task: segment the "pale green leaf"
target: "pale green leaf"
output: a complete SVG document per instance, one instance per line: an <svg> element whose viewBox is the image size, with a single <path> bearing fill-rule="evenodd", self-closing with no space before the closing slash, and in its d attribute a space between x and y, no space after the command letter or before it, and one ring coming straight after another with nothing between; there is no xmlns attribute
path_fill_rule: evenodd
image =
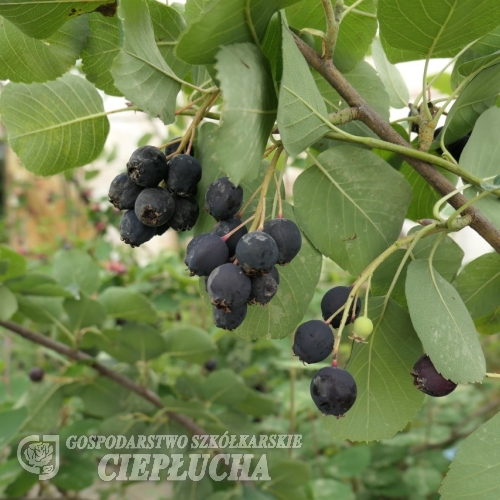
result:
<svg viewBox="0 0 500 500"><path fill-rule="evenodd" d="M81 0L77 1L67 0L52 1L42 0L3 0L0 4L0 16L3 16L16 25L22 32L31 37L38 38L46 38L50 36L60 28L66 22L83 14L94 11L105 4L112 3L112 0Z"/></svg>
<svg viewBox="0 0 500 500"><path fill-rule="evenodd" d="M177 357L190 362L199 363L203 363L215 354L217 350L216 346L211 336L205 331L199 328L190 326L178 326L170 329L162 334L166 344L166 354L171 357Z"/></svg>
<svg viewBox="0 0 500 500"><path fill-rule="evenodd" d="M49 297L29 295L17 295L19 311L34 322L45 324L50 324L57 323L63 315L63 306L62 308L63 299L59 297Z"/></svg>
<svg viewBox="0 0 500 500"><path fill-rule="evenodd" d="M477 318L474 320L477 330L482 334L490 335L500 333L500 305L491 313L481 317Z"/></svg>
<svg viewBox="0 0 500 500"><path fill-rule="evenodd" d="M378 0L378 15L381 37L391 46L402 51L409 51L415 54L414 58L439 57L454 55L469 43L497 27L500 23L500 4L495 0L484 0L480 2L473 0L452 0L440 2L433 0L421 0L410 2L403 0Z"/></svg>
<svg viewBox="0 0 500 500"><path fill-rule="evenodd" d="M0 281L4 282L11 279L18 278L26 274L27 268L27 261L25 257L7 246L0 245L0 261L4 264L0 272Z"/></svg>
<svg viewBox="0 0 500 500"><path fill-rule="evenodd" d="M222 113L222 122L215 136L217 147L214 152L214 160L236 185L240 184L243 179L252 180L257 176L269 135L274 124L277 104L271 77L268 72L265 60L253 44L236 44L221 49L217 56L216 70L224 98Z"/></svg>
<svg viewBox="0 0 500 500"><path fill-rule="evenodd" d="M180 81L169 66L156 46L152 21L145 0L123 0L119 3L118 12L121 23L123 46L115 60L111 71L115 85L127 98L152 116L157 116L165 123L172 123L175 119L175 112L176 98L181 86Z"/></svg>
<svg viewBox="0 0 500 500"><path fill-rule="evenodd" d="M311 479L312 472L309 464L297 460L287 459L272 464L269 468L269 476L271 477L271 481L267 484L273 488L295 488L305 484Z"/></svg>
<svg viewBox="0 0 500 500"><path fill-rule="evenodd" d="M76 335L81 329L91 327L100 327L106 318L106 310L100 302L91 298L83 291L79 299L67 299L64 303L64 309L68 317L68 328Z"/></svg>
<svg viewBox="0 0 500 500"><path fill-rule="evenodd" d="M0 113L8 134L10 144L28 170L40 176L47 176L87 164L97 158L103 148L109 129L109 122L104 111L102 99L92 84L77 76L67 74L57 80L45 83L27 85L14 83L9 83L0 94Z"/></svg>
<svg viewBox="0 0 500 500"><path fill-rule="evenodd" d="M430 265L429 261L415 260L408 267L406 283L406 295L413 325L424 346L425 351L432 360L438 372L446 378L458 383L480 382L483 378L485 373L485 360L474 324L466 307L455 288L449 283Z"/></svg>
<svg viewBox="0 0 500 500"><path fill-rule="evenodd" d="M12 316L18 310L18 305L16 297L8 287L4 286L0 286L0 320L4 321L9 320Z"/></svg>
<svg viewBox="0 0 500 500"><path fill-rule="evenodd" d="M157 314L153 306L146 296L129 289L117 287L109 287L100 294L99 299L106 309L108 314L115 318L133 321L149 323L155 323L157 320Z"/></svg>
<svg viewBox="0 0 500 500"><path fill-rule="evenodd" d="M500 483L498 479L498 469L500 465L500 414L498 414L481 426L463 441L440 488L441 500L497 500L500 496Z"/></svg>
<svg viewBox="0 0 500 500"><path fill-rule="evenodd" d="M312 480L312 487L314 494L314 500L330 500L333 498L336 500L355 500L355 495L350 486L342 482L332 479L326 479L321 478Z"/></svg>
<svg viewBox="0 0 500 500"><path fill-rule="evenodd" d="M412 367L422 353L421 344L413 328L408 313L390 299L384 311L384 298L371 298L369 304L369 316L374 324L374 330L367 340L367 344L355 343L351 357L346 367L355 379L357 386L357 398L352 408L340 419L329 417L325 418L325 425L334 438L356 441L372 441L391 437L403 429L412 418L423 403L424 395L413 386L413 380L410 374Z"/></svg>
<svg viewBox="0 0 500 500"><path fill-rule="evenodd" d="M70 250L62 250L57 252L54 257L53 264L53 274L59 283L69 289L77 292L81 290L90 295L97 291L99 286L99 267L89 255L88 253L78 249L72 249Z"/></svg>
<svg viewBox="0 0 500 500"><path fill-rule="evenodd" d="M22 407L14 410L4 411L0 413L0 446L3 450L15 436L23 424L23 423L26 418L28 413L26 408Z"/></svg>
<svg viewBox="0 0 500 500"><path fill-rule="evenodd" d="M88 32L88 21L86 17L79 17L68 22L46 40L39 40L25 35L13 24L5 19L0 19L0 79L23 83L42 82L55 79L61 76L73 66L76 61L85 42Z"/></svg>
<svg viewBox="0 0 500 500"><path fill-rule="evenodd" d="M311 167L306 170L299 176L294 185L295 210L299 225L314 246L344 269L355 275L359 274L367 265L398 238L410 199L410 188L403 176L375 154L364 149L348 146L340 146L321 153Z"/></svg>
<svg viewBox="0 0 500 500"><path fill-rule="evenodd" d="M246 398L246 387L244 382L241 377L229 369L223 369L213 372L204 382L202 388L204 399L213 403L230 405L234 405L240 402Z"/></svg>
<svg viewBox="0 0 500 500"><path fill-rule="evenodd" d="M372 55L376 68L390 98L390 105L395 108L403 108L408 106L409 100L409 93L408 88L398 69L388 61L379 39L375 39L372 44Z"/></svg>

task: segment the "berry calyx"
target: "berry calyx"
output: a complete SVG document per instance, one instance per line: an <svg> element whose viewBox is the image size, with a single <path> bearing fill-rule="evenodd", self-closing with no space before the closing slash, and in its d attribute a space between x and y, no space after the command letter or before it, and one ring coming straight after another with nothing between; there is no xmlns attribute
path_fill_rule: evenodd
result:
<svg viewBox="0 0 500 500"><path fill-rule="evenodd" d="M437 371L428 355L423 355L415 364L411 373L414 378L414 386L422 392L433 397L442 397L447 395L454 391L457 386L457 384L445 378Z"/></svg>
<svg viewBox="0 0 500 500"><path fill-rule="evenodd" d="M279 251L279 255L277 263L280 265L285 265L291 262L294 257L299 253L302 243L302 237L298 226L291 220L283 218L278 218L265 222L263 231L271 236L275 241Z"/></svg>
<svg viewBox="0 0 500 500"><path fill-rule="evenodd" d="M166 158L163 152L159 149L153 146L148 145L139 148L133 152L127 164L127 173L131 180L139 186L148 187L156 187L166 177L168 170L168 166Z"/></svg>
<svg viewBox="0 0 500 500"><path fill-rule="evenodd" d="M108 196L108 200L113 206L119 210L124 210L133 209L138 196L144 188L134 183L126 173L121 173L114 178L110 185Z"/></svg>
<svg viewBox="0 0 500 500"><path fill-rule="evenodd" d="M279 254L278 248L273 238L266 233L259 231L255 231L244 236L240 239L236 247L235 255L239 265L242 267L245 273L251 276L255 276L269 273L277 262Z"/></svg>
<svg viewBox="0 0 500 500"><path fill-rule="evenodd" d="M135 205L135 213L138 219L144 224L148 226L155 227L161 226L167 223L174 213L175 209L175 203L171 194L165 189L158 187L147 188L142 191L137 198Z"/></svg>
<svg viewBox="0 0 500 500"><path fill-rule="evenodd" d="M353 326L353 330L355 334L361 337L365 337L369 335L373 332L373 322L366 316L359 316L354 322Z"/></svg>
<svg viewBox="0 0 500 500"><path fill-rule="evenodd" d="M215 180L207 189L205 197L205 209L212 217L218 221L228 219L235 216L238 212L242 205L243 199L243 188L240 186L236 186L230 181L228 177L224 177Z"/></svg>
<svg viewBox="0 0 500 500"><path fill-rule="evenodd" d="M247 304L245 303L241 305L234 308L230 312L220 308L213 307L213 320L216 326L219 328L231 331L239 327L243 322L246 316L247 312Z"/></svg>
<svg viewBox="0 0 500 500"><path fill-rule="evenodd" d="M45 374L43 369L39 367L35 367L30 370L29 374L29 378L34 382L39 382L43 380Z"/></svg>
<svg viewBox="0 0 500 500"><path fill-rule="evenodd" d="M292 348L294 353L302 361L306 363L315 363L321 361L331 354L334 346L334 335L329 325L319 320L312 320L301 324L295 332L294 343Z"/></svg>
<svg viewBox="0 0 500 500"><path fill-rule="evenodd" d="M180 196L189 196L193 195L196 187L202 176L202 169L200 164L197 159L185 154L179 154L171 159L169 163L168 173L165 179L167 189L173 193L175 193Z"/></svg>
<svg viewBox="0 0 500 500"><path fill-rule="evenodd" d="M249 305L259 304L263 306L267 305L275 295L278 289L278 283L273 275L272 270L269 274L251 277L251 290L247 302Z"/></svg>
<svg viewBox="0 0 500 500"><path fill-rule="evenodd" d="M340 419L355 403L357 395L357 387L354 379L350 373L343 369L331 367L324 367L315 374L311 382L310 391L313 400L319 410L325 415L333 415Z"/></svg>
<svg viewBox="0 0 500 500"><path fill-rule="evenodd" d="M245 303L250 295L251 287L251 280L239 267L231 263L227 263L215 268L211 273L207 282L207 290L213 305L229 311L236 307Z"/></svg>
<svg viewBox="0 0 500 500"><path fill-rule="evenodd" d="M350 288L345 286L338 286L329 290L324 296L321 303L322 315L325 321L328 321L330 317L344 305L345 305L348 299L350 291ZM330 323L332 327L339 329L344 311L342 311L334 316ZM352 304L347 319L346 324L351 324L353 317L354 304ZM354 314L354 317L357 317L361 308L361 302L359 297L356 302L356 306Z"/></svg>
<svg viewBox="0 0 500 500"><path fill-rule="evenodd" d="M212 271L217 267L227 262L228 258L228 248L221 238L214 234L210 233L202 233L191 240L187 247L186 256L184 261L192 275L205 276L209 276Z"/></svg>
<svg viewBox="0 0 500 500"><path fill-rule="evenodd" d="M156 228L143 224L137 217L134 210L130 210L125 212L120 222L120 234L121 240L133 247L138 247L142 244L150 240L156 233Z"/></svg>

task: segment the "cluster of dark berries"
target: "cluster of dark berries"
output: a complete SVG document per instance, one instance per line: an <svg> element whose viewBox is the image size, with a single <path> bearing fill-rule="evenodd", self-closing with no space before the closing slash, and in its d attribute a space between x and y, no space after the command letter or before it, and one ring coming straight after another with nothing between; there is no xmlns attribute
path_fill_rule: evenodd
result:
<svg viewBox="0 0 500 500"><path fill-rule="evenodd" d="M266 222L262 229L249 233L238 213L243 203L243 190L241 186L235 186L226 176L215 180L208 188L205 197L205 210L217 221L211 232L198 235L188 244L185 262L191 274L205 278L207 291L213 305L213 319L217 327L229 330L234 330L243 323L247 313L247 306L257 304L264 306L268 304L277 292L280 279L276 264L286 265L297 255L301 247L302 239L300 231L293 221L279 217Z"/></svg>
<svg viewBox="0 0 500 500"><path fill-rule="evenodd" d="M165 153L153 146L143 146L133 152L127 164L127 172L117 175L110 184L108 199L118 210L126 210L120 222L120 234L122 241L136 248L156 235L163 235L170 227L176 231L186 231L194 226L198 218L199 208L194 196L202 174L201 166L197 159L189 154L178 154L167 162L167 157L176 152L179 142L166 146Z"/></svg>

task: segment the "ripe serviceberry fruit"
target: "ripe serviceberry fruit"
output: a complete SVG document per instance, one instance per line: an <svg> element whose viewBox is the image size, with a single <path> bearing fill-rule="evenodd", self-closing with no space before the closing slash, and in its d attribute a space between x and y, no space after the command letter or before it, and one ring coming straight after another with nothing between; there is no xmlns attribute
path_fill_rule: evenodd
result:
<svg viewBox="0 0 500 500"><path fill-rule="evenodd" d="M217 362L216 359L212 358L205 362L204 367L208 372L211 372L215 370L217 366Z"/></svg>
<svg viewBox="0 0 500 500"><path fill-rule="evenodd" d="M461 154L462 154L463 150L467 144L471 134L469 133L463 137L449 144L445 144L446 148L455 160L459 162ZM436 139L443 127L439 127L434 130L434 139ZM440 147L436 151L440 156L443 152Z"/></svg>
<svg viewBox="0 0 500 500"><path fill-rule="evenodd" d="M157 187L149 188L143 190L138 197L135 204L135 214L142 223L148 226L155 227L161 226L167 223L173 215L175 208L175 203L171 194L163 188Z"/></svg>
<svg viewBox="0 0 500 500"><path fill-rule="evenodd" d="M345 286L338 286L329 290L324 296L321 303L322 315L325 321L326 321L341 307L345 304L349 296L350 288ZM339 328L344 311L340 311L332 320L330 324L335 328ZM357 317L361 308L361 302L359 297L356 302L356 306L354 316ZM347 319L346 324L350 324L352 321L354 303L352 304Z"/></svg>
<svg viewBox="0 0 500 500"><path fill-rule="evenodd" d="M277 263L280 265L285 265L291 262L293 258L297 255L300 250L302 242L302 239L300 231L297 225L291 220L282 218L278 218L265 222L263 231L271 236L275 241L279 251L279 255Z"/></svg>
<svg viewBox="0 0 500 500"><path fill-rule="evenodd" d="M155 235L158 236L160 236L164 234L170 227L169 223L168 223L160 226L156 227L156 231Z"/></svg>
<svg viewBox="0 0 500 500"><path fill-rule="evenodd" d="M332 353L334 342L334 335L329 325L319 320L311 320L299 325L295 333L294 342L292 349L294 353L302 361L306 363L315 363L323 360Z"/></svg>
<svg viewBox="0 0 500 500"><path fill-rule="evenodd" d="M147 146L139 147L131 156L127 165L127 173L133 182L144 187L156 187L166 177L168 170L168 166L166 158L163 152L159 149L153 146Z"/></svg>
<svg viewBox="0 0 500 500"><path fill-rule="evenodd" d="M156 233L156 231L154 227L147 226L140 221L137 217L134 210L129 210L123 214L120 224L120 234L121 240L133 247L138 247L142 244L150 240Z"/></svg>
<svg viewBox="0 0 500 500"><path fill-rule="evenodd" d="M357 387L354 379L350 373L343 369L331 367L324 367L317 372L311 381L310 390L312 398L318 409L325 415L333 415L340 419L354 404L357 396Z"/></svg>
<svg viewBox="0 0 500 500"><path fill-rule="evenodd" d="M231 311L227 312L223 309L215 307L213 307L213 318L215 325L219 328L231 331L239 327L243 322L246 316L247 312L247 304L245 303L241 305L233 308Z"/></svg>
<svg viewBox="0 0 500 500"><path fill-rule="evenodd" d="M280 281L280 277L278 269L274 266L273 267L270 273L269 273L274 279L279 286Z"/></svg>
<svg viewBox="0 0 500 500"><path fill-rule="evenodd" d="M236 247L235 255L238 263L248 275L253 276L269 273L277 262L279 254L278 248L273 238L266 233L259 231L255 231L244 236L240 239Z"/></svg>
<svg viewBox="0 0 500 500"><path fill-rule="evenodd" d="M354 322L353 327L354 334L358 335L361 337L365 337L369 335L373 332L373 322L366 316L362 316L357 318Z"/></svg>
<svg viewBox="0 0 500 500"><path fill-rule="evenodd" d="M169 145L165 147L165 156L169 156L177 151L178 148L182 139L182 137L175 137L175 138L171 140ZM190 151L190 156L195 156L195 152L193 144ZM182 151L182 153L186 153L186 148Z"/></svg>
<svg viewBox="0 0 500 500"><path fill-rule="evenodd" d="M43 368L35 367L30 370L29 374L29 378L34 382L39 382L43 380L44 376L44 372Z"/></svg>
<svg viewBox="0 0 500 500"><path fill-rule="evenodd" d="M230 181L228 177L224 177L215 180L207 189L205 197L205 210L209 212L217 221L229 219L237 214L242 205L243 199L243 188L240 186L236 186Z"/></svg>
<svg viewBox="0 0 500 500"><path fill-rule="evenodd" d="M209 276L214 269L228 261L228 248L221 238L214 234L210 233L202 233L191 240L187 247L186 256L184 261L192 275L205 276Z"/></svg>
<svg viewBox="0 0 500 500"><path fill-rule="evenodd" d="M194 192L195 187L201 179L202 173L202 169L200 164L197 159L185 154L180 154L170 159L168 173L165 180L167 189L172 192L180 196L191 196Z"/></svg>
<svg viewBox="0 0 500 500"><path fill-rule="evenodd" d="M227 220L222 220L216 223L211 232L221 237L225 236L227 234L238 227L241 223L241 219L237 217L234 217ZM228 247L229 253L229 257L234 256L237 243L244 235L248 233L246 226L243 226L226 240L224 241Z"/></svg>
<svg viewBox="0 0 500 500"><path fill-rule="evenodd" d="M278 284L273 275L273 271L270 273L265 275L255 276L251 278L251 290L248 298L247 303L251 305L256 304L267 305L275 295L278 289Z"/></svg>
<svg viewBox="0 0 500 500"><path fill-rule="evenodd" d="M213 305L222 308L226 310L230 310L245 303L250 294L251 288L251 279L243 272L241 268L231 263L227 263L216 268L211 272L207 282L207 290Z"/></svg>
<svg viewBox="0 0 500 500"><path fill-rule="evenodd" d="M199 207L194 197L182 197L175 195L173 196L175 203L175 209L172 216L169 220L168 224L176 231L183 231L190 230L196 224L199 214Z"/></svg>
<svg viewBox="0 0 500 500"><path fill-rule="evenodd" d="M428 355L423 355L415 364L411 373L414 378L414 386L426 394L435 397L442 397L447 395L454 391L457 386L457 384L445 378L439 373L437 371Z"/></svg>
<svg viewBox="0 0 500 500"><path fill-rule="evenodd" d="M144 188L134 183L126 173L121 173L113 179L110 185L108 196L108 200L113 206L119 210L124 210L133 209L137 198L140 193Z"/></svg>

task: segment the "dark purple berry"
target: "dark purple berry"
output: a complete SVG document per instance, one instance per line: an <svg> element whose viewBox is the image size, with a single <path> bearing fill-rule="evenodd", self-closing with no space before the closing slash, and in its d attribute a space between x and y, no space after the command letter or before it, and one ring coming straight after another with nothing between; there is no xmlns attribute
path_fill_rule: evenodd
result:
<svg viewBox="0 0 500 500"><path fill-rule="evenodd" d="M311 320L299 325L295 333L293 348L293 352L302 361L306 363L315 363L323 360L332 353L334 344L334 336L330 326L319 320Z"/></svg>
<svg viewBox="0 0 500 500"><path fill-rule="evenodd" d="M243 199L243 188L240 186L236 186L230 181L228 177L224 177L215 180L207 189L205 197L205 210L209 212L217 221L229 219L237 214L242 205Z"/></svg>
<svg viewBox="0 0 500 500"><path fill-rule="evenodd" d="M245 303L250 294L251 288L251 279L244 273L240 267L230 263L226 263L214 269L209 276L207 283L207 291L211 298L212 304L223 309L230 310Z"/></svg>
<svg viewBox="0 0 500 500"><path fill-rule="evenodd" d="M182 137L176 137L170 141L172 143L165 147L165 155L168 156L176 152L182 139ZM193 144L190 151L190 155L194 157L195 153L194 147ZM182 153L186 153L186 148L182 151Z"/></svg>
<svg viewBox="0 0 500 500"><path fill-rule="evenodd" d="M165 180L166 182L166 188L173 193L175 193L180 196L191 196L194 192L195 187L201 179L202 173L202 169L200 164L197 159L185 154L179 154L171 159L169 163L168 175Z"/></svg>
<svg viewBox="0 0 500 500"><path fill-rule="evenodd" d="M133 152L127 164L127 172L132 181L141 186L146 187L155 187L167 176L168 166L166 158L163 152L159 149L153 146L148 145L139 148Z"/></svg>
<svg viewBox="0 0 500 500"><path fill-rule="evenodd" d="M134 183L126 173L121 173L113 179L110 185L108 196L108 200L113 206L119 210L124 210L133 209L138 196L144 188Z"/></svg>
<svg viewBox="0 0 500 500"><path fill-rule="evenodd" d="M202 233L191 240L187 247L186 256L184 261L192 275L205 276L209 276L214 269L228 261L228 250L226 245L219 236L209 233Z"/></svg>
<svg viewBox="0 0 500 500"><path fill-rule="evenodd" d="M235 255L238 263L248 275L253 276L269 273L277 262L279 254L278 248L273 238L266 233L260 231L256 231L243 236L239 241L236 247Z"/></svg>
<svg viewBox="0 0 500 500"><path fill-rule="evenodd" d="M454 391L457 386L457 384L445 378L439 373L437 371L428 355L423 355L415 364L411 373L414 378L414 386L426 394L435 397L442 397L447 395Z"/></svg>
<svg viewBox="0 0 500 500"><path fill-rule="evenodd" d="M188 197L186 198L175 195L173 196L175 203L175 209L173 214L169 221L169 225L176 231L183 231L190 230L196 224L199 214L199 207L194 197Z"/></svg>
<svg viewBox="0 0 500 500"><path fill-rule="evenodd" d="M43 368L35 367L30 370L29 374L29 378L34 382L39 382L43 380L44 376L44 372Z"/></svg>
<svg viewBox="0 0 500 500"><path fill-rule="evenodd" d="M173 214L175 209L175 203L171 194L163 188L156 187L154 188L148 188L143 190L138 197L135 204L135 213L139 220L144 224L155 228L168 223Z"/></svg>
<svg viewBox="0 0 500 500"><path fill-rule="evenodd" d="M280 277L278 269L274 266L273 267L270 273L269 273L274 279L279 286L280 281Z"/></svg>
<svg viewBox="0 0 500 500"><path fill-rule="evenodd" d="M247 303L251 305L256 304L267 305L275 295L278 289L278 284L273 275L273 271L270 273L265 275L255 276L251 278L251 290L248 298Z"/></svg>
<svg viewBox="0 0 500 500"><path fill-rule="evenodd" d="M215 325L219 328L231 331L239 327L243 322L246 316L247 312L247 304L245 303L237 307L234 307L231 311L227 312L223 309L215 307L213 307L213 318Z"/></svg>
<svg viewBox="0 0 500 500"><path fill-rule="evenodd" d="M142 244L150 240L156 233L156 231L154 227L147 226L140 221L137 217L134 210L129 210L123 214L120 224L120 234L121 240L133 247L138 247Z"/></svg>
<svg viewBox="0 0 500 500"><path fill-rule="evenodd" d="M211 372L215 370L217 366L217 362L216 359L212 358L205 362L204 367L208 372Z"/></svg>
<svg viewBox="0 0 500 500"><path fill-rule="evenodd" d="M321 303L322 315L325 321L326 321L341 307L345 304L349 296L350 288L345 286L338 286L329 290L324 296ZM334 328L339 328L344 311L340 311L332 320L330 324ZM358 316L361 308L361 302L359 298L357 298L354 319ZM353 320L353 312L354 304L352 304L347 319L346 324L350 324Z"/></svg>
<svg viewBox="0 0 500 500"><path fill-rule="evenodd" d="M166 233L167 231L170 227L169 223L167 223L160 226L156 227L156 236L160 236Z"/></svg>
<svg viewBox="0 0 500 500"><path fill-rule="evenodd" d="M276 242L279 252L278 265L284 265L290 263L300 250L302 243L302 237L298 226L291 220L282 218L278 218L265 222L263 231L271 236Z"/></svg>
<svg viewBox="0 0 500 500"><path fill-rule="evenodd" d="M354 404L357 396L357 387L354 379L350 373L343 369L331 367L324 367L317 372L311 381L310 390L312 398L318 409L325 415L333 415L338 418L343 416Z"/></svg>
<svg viewBox="0 0 500 500"><path fill-rule="evenodd" d="M221 237L225 236L227 234L243 223L239 217L234 217L227 220L222 220L216 223L211 232ZM244 235L248 233L246 226L243 226L226 240L225 242L228 247L230 257L234 256L236 248L237 243Z"/></svg>

